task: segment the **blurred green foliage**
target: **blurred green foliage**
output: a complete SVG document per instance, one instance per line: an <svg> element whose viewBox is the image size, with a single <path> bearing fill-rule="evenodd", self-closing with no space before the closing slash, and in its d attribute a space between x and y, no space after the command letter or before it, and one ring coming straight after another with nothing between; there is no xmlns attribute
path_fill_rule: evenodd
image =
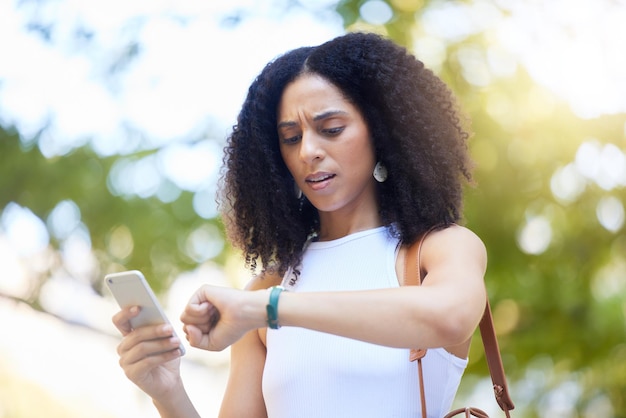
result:
<svg viewBox="0 0 626 418"><path fill-rule="evenodd" d="M516 416L535 417L562 385L574 382L580 391L574 399L577 416L586 416L602 400L609 400L615 416L625 416L626 407L626 266L626 235L623 227L617 231L609 231L598 222L598 203L609 196L626 203L626 189L622 186L607 190L586 178L583 190L570 199L556 198L552 184L558 171L575 161L580 146L591 141L600 147L612 143L624 152L626 115L621 114L581 120L567 105L533 80L520 64L509 76L492 77L488 85L476 86L466 80L460 50L485 51L491 42L487 34L480 33L445 43L445 60L435 69L458 96L472 123L474 135L469 146L476 161L476 187L466 190L466 222L486 243L490 259L486 281L499 334L500 344L515 403L521 405ZM34 141L27 145L11 127L0 128L0 210L13 202L29 209L44 221L59 202L70 200L80 208L80 220L87 226L97 267L89 279L98 290L103 273L127 268L142 269L158 291L168 286L179 272L197 267L199 260L190 255L186 244L193 232L209 224L222 231L219 219L201 219L193 209L194 192L182 191L175 200L167 202L151 197L116 195L110 186L110 173L116 159L141 159L159 150L143 150L131 155L101 158L86 145L60 157L44 158ZM422 33L420 27L423 10L438 1L388 0L394 18L381 25L365 23L360 14L364 0L342 0L335 5L347 30L370 30L380 32L413 50ZM534 254L520 250L520 236L527 224L538 217L548 221L551 232L549 247ZM475 337L467 381L472 382L472 375L487 375L479 339ZM64 263L59 255L57 260L39 275L39 286ZM226 246L214 260L223 264L231 250ZM27 301L37 308L36 287ZM59 251L63 242L52 237L51 245Z"/></svg>
<svg viewBox="0 0 626 418"><path fill-rule="evenodd" d="M198 263L185 249L190 234L210 223L221 231L220 219L205 220L197 215L192 205L193 193L188 191L180 191L176 200L165 203L155 196L144 198L116 194L110 184L111 167L121 158L137 161L156 152L156 150L141 151L125 156L100 157L87 146L78 148L63 156L47 158L42 155L36 144L26 146L20 139L18 133L0 129L0 177L2 181L0 199L0 207L4 208L10 201L27 208L45 222L58 203L68 200L75 203L80 210L80 219L88 229L97 266L87 278L98 291L101 286L101 280L104 274L129 268L142 270L157 292L162 291L180 272L197 267ZM57 253L58 260L51 263L38 280L39 287L56 270L63 267L63 261ZM51 234L51 245L59 250L63 243ZM223 253L215 258L217 262L224 262ZM122 177L121 182L131 182ZM37 285L32 294L37 294Z"/></svg>

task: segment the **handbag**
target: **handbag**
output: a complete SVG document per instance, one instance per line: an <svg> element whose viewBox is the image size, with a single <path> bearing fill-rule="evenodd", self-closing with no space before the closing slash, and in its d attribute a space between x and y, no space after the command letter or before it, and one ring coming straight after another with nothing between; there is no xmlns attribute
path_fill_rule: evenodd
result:
<svg viewBox="0 0 626 418"><path fill-rule="evenodd" d="M510 418L510 410L514 410L514 405L510 397L494 326L489 300L487 300L484 312L480 322L479 327L492 382L496 401L499 406L504 412L507 418ZM422 244L431 229L422 235L419 240L408 248L405 260L405 285L422 285L420 257ZM409 360L417 362L422 417L427 418L426 403L422 368L422 359L426 354L426 349L411 349ZM472 416L480 418L488 418L487 413L480 409L472 407L454 409L443 418L450 418L462 414L467 418Z"/></svg>

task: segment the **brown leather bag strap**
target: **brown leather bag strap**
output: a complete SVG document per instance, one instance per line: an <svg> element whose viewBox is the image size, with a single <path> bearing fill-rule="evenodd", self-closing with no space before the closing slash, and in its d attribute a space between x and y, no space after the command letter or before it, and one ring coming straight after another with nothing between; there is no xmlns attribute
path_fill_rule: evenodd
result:
<svg viewBox="0 0 626 418"><path fill-rule="evenodd" d="M492 381L496 401L500 407L505 413L506 417L510 417L509 411L514 409L514 405L510 397L509 391L503 366L490 307L489 300L487 300L484 313L479 325L481 336L485 351L486 358Z"/></svg>
<svg viewBox="0 0 626 418"><path fill-rule="evenodd" d="M405 255L404 272L404 285L421 285L422 280L421 275L421 247L423 242L431 229L423 234L417 242L409 247ZM417 361L420 399L422 417L426 418L427 416L425 389L423 378L423 372L422 359L426 354L426 349L410 349L409 361Z"/></svg>
<svg viewBox="0 0 626 418"><path fill-rule="evenodd" d="M413 285L420 286L422 281L421 274L421 247L424 240L430 231L430 230L423 234L417 242L409 247L405 256L404 271L404 285ZM411 349L409 361L414 361L419 360L426 355L426 349ZM410 261L414 259L414 262ZM422 362L418 362L419 365Z"/></svg>
<svg viewBox="0 0 626 418"><path fill-rule="evenodd" d="M420 267L421 247L423 242L428 234L426 231L419 239L416 243L408 247L405 257L404 280L404 285L420 285L422 281Z"/></svg>
<svg viewBox="0 0 626 418"><path fill-rule="evenodd" d="M514 405L510 397L496 335L491 311L488 299L479 325L481 336L483 343L487 362L493 385L496 401L507 417L511 417L509 411L514 409ZM435 228L432 228L420 237L420 239L409 247L405 256L404 285L421 285L422 281L421 272L421 251L422 245L427 235ZM425 397L424 384L422 377L422 370L421 359L426 355L426 350L422 349L411 349L410 361L418 360L418 364L420 391L422 410L422 416L426 417Z"/></svg>

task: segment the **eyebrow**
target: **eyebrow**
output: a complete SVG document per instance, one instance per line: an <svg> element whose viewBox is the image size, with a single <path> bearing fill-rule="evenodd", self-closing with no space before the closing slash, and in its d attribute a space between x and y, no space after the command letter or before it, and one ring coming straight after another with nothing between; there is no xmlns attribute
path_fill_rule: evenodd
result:
<svg viewBox="0 0 626 418"><path fill-rule="evenodd" d="M348 112L341 110L328 110L314 116L313 119L315 122L326 119L336 116L343 116L348 115ZM284 128L288 128L296 126L298 124L294 121L282 121L277 124L277 129Z"/></svg>
<svg viewBox="0 0 626 418"><path fill-rule="evenodd" d="M312 120L317 121L329 118L336 116L344 116L348 114L348 112L340 110L329 110L314 116Z"/></svg>

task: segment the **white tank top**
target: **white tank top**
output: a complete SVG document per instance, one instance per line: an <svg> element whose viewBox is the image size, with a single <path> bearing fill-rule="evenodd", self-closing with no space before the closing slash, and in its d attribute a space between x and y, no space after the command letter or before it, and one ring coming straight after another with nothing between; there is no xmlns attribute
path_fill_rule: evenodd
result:
<svg viewBox="0 0 626 418"><path fill-rule="evenodd" d="M269 418L385 418L396 417L409 418L421 417L418 378L416 362L409 362L409 349L391 348L296 327L284 327L278 330L267 330L267 354L263 376L262 388ZM386 227L380 227L360 232L332 241L311 243L305 251L300 276L292 291L300 292L358 290L399 287L395 269L398 240L390 236ZM449 411L467 362L441 349L429 349L423 361L428 417L440 417Z"/></svg>

